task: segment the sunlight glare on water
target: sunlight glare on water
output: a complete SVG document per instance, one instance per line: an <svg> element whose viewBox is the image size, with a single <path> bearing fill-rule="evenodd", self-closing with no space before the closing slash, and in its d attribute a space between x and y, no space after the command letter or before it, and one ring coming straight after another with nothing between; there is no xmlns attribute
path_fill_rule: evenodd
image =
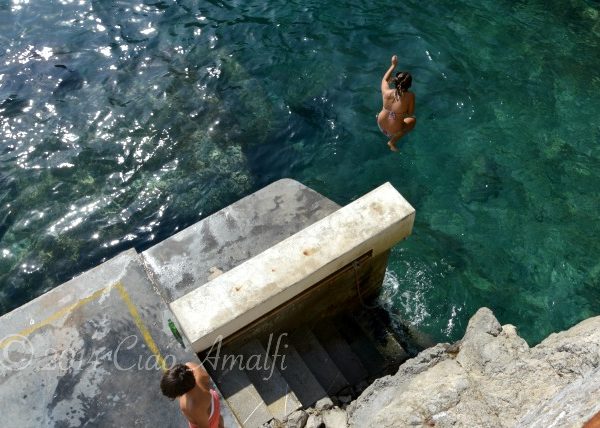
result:
<svg viewBox="0 0 600 428"><path fill-rule="evenodd" d="M530 343L600 312L600 248L598 213L600 205L600 49L600 4L592 0L498 2L465 0L432 2L286 1L176 1L141 2L0 0L0 307L2 314L130 247L141 250L281 177L295 178L342 205L389 180L418 211L413 235L392 251L384 292L392 313L440 342L460 338L470 317L481 305L492 308L502 323L515 324ZM382 106L378 86L393 53L400 56L400 68L412 71L417 102L415 131L401 142L399 155L389 152L373 118Z"/></svg>

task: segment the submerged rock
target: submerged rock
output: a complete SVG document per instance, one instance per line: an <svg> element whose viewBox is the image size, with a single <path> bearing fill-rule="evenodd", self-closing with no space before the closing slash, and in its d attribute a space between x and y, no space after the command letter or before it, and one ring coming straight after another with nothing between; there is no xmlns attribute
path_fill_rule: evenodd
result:
<svg viewBox="0 0 600 428"><path fill-rule="evenodd" d="M467 203L484 203L491 199L497 198L501 194L503 187L499 165L491 159L481 157L476 159L472 166L464 176L459 190L463 200Z"/></svg>
<svg viewBox="0 0 600 428"><path fill-rule="evenodd" d="M350 427L449 426L457 427L579 426L600 410L600 403L595 399L600 391L600 317L588 319L567 331L552 335L531 349L511 325L501 326L488 308L482 308L471 318L463 340L452 345L440 344L426 350L402 365L396 374L379 379L362 393L348 408L348 422Z"/></svg>

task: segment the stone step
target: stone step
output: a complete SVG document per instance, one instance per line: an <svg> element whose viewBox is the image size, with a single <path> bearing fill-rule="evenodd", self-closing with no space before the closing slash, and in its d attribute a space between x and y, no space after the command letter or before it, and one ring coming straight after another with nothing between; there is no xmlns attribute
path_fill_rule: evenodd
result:
<svg viewBox="0 0 600 428"><path fill-rule="evenodd" d="M352 315L353 317L362 330L371 340L379 352L387 362L388 368L396 369L398 365L405 361L409 356L390 330L380 319L377 314L370 310L366 310Z"/></svg>
<svg viewBox="0 0 600 428"><path fill-rule="evenodd" d="M371 379L378 377L384 373L387 363L384 357L380 354L372 340L365 334L355 320L348 315L344 315L335 319L334 323L337 329L351 347L352 351L356 354L367 371Z"/></svg>
<svg viewBox="0 0 600 428"><path fill-rule="evenodd" d="M277 419L281 421L285 419L287 415L302 407L302 405L278 369L280 361L279 359L275 361L269 356L266 350L258 340L252 340L238 348L240 354L244 356L246 374L266 404L271 414Z"/></svg>
<svg viewBox="0 0 600 428"><path fill-rule="evenodd" d="M349 383L314 334L308 329L302 328L293 332L290 336L290 343L294 346L305 363L326 392L331 395L336 393L349 386Z"/></svg>
<svg viewBox="0 0 600 428"><path fill-rule="evenodd" d="M262 425L274 418L268 407L240 364L245 366L246 360L239 357L235 361L234 359L238 354L227 348L223 348L216 359L211 360L214 355L202 355L203 362L204 366L226 400L229 407L241 425L245 428L253 428L262 426Z"/></svg>
<svg viewBox="0 0 600 428"><path fill-rule="evenodd" d="M353 351L348 343L337 330L331 319L326 319L313 328L313 332L336 365L351 385L356 385L368 378L368 372L362 364L359 358Z"/></svg>
<svg viewBox="0 0 600 428"><path fill-rule="evenodd" d="M305 408L310 406L320 399L326 397L327 393L323 388L315 376L308 367L294 346L289 343L289 337L283 337L278 347L277 345L278 337L272 336L263 341L263 345L270 350L269 354L273 357L276 352L279 356L274 357L278 361L276 364L282 374L301 403Z"/></svg>

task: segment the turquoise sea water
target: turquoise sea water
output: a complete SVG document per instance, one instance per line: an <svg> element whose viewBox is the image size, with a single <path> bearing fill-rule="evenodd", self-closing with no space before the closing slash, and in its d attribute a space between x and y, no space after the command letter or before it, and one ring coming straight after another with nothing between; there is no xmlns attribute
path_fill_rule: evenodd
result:
<svg viewBox="0 0 600 428"><path fill-rule="evenodd" d="M0 0L0 314L8 311L127 248L143 249L278 178L293 177L343 205L388 180L414 205L418 213L413 236L393 251L385 291L392 313L440 341L462 337L468 319L480 305L492 308L502 323L513 323L530 343L600 312L600 7L598 0L533 1L315 1L105 1ZM415 131L402 141L400 154L390 154L374 120L380 108L379 82L392 54L399 54L401 68L413 72L418 122Z"/></svg>

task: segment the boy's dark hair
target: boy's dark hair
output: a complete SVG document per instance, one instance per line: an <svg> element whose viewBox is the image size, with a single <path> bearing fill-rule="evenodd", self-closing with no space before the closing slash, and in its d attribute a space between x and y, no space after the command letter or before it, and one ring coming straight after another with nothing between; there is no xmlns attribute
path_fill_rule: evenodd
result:
<svg viewBox="0 0 600 428"><path fill-rule="evenodd" d="M160 383L160 387L163 394L171 399L174 399L188 392L195 387L196 383L192 370L184 364L176 364L164 373Z"/></svg>

